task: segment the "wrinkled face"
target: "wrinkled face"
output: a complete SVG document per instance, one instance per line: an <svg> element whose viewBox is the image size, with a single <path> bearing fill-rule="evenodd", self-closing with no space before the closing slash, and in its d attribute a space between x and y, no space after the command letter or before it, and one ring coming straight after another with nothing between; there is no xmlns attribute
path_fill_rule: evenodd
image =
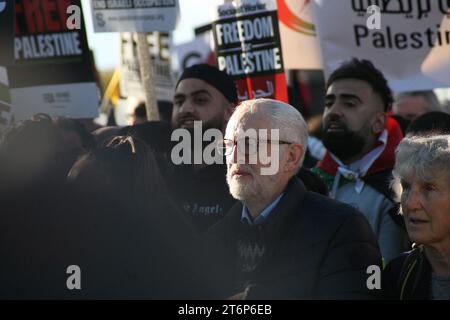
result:
<svg viewBox="0 0 450 320"><path fill-rule="evenodd" d="M441 243L450 243L450 177L446 174L440 174L436 171L433 181L428 182L412 177L405 178L400 181L403 189L401 200L402 210L407 230L412 241L418 243L432 246Z"/></svg>
<svg viewBox="0 0 450 320"><path fill-rule="evenodd" d="M356 79L342 79L332 83L328 89L325 100L325 108L323 116L324 142L327 149L344 161L360 153L364 148L368 148L369 140L384 130L384 116L379 116L384 114L383 102L381 98L372 88L369 83Z"/></svg>
<svg viewBox="0 0 450 320"><path fill-rule="evenodd" d="M419 116L427 112L425 99L421 96L409 96L401 99L394 105L393 112L398 115L405 119L412 121Z"/></svg>
<svg viewBox="0 0 450 320"><path fill-rule="evenodd" d="M174 128L183 128L192 129L194 125L194 121L202 121L203 129L215 128L223 131L231 113L231 108L232 104L215 88L202 80L193 78L189 78L181 81L178 86L175 93L174 100L172 118L172 124Z"/></svg>
<svg viewBox="0 0 450 320"><path fill-rule="evenodd" d="M240 144L235 145L232 149L231 154L227 156L227 182L229 186L230 192L233 197L244 202L259 199L263 200L268 199L282 191L288 179L283 169L286 162L286 151L289 145L262 141L273 140L274 136L270 136L271 130L270 122L264 116L257 114L246 113L243 115L233 115L228 123L225 135L225 139L233 140L237 141L243 138L244 134L249 129L256 129L257 132L262 129L269 133L265 139L259 136L254 161L250 160L250 155L244 155L242 149L239 149ZM277 168L272 174L263 174L267 168Z"/></svg>

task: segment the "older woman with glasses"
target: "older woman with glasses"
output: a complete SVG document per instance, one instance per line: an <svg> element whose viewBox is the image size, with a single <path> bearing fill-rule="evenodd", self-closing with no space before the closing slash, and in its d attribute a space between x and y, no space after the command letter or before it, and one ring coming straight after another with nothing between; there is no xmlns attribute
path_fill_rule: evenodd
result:
<svg viewBox="0 0 450 320"><path fill-rule="evenodd" d="M402 255L391 262L385 269L383 279L383 288L386 298L397 299L431 299L435 300L450 299L450 135L437 135L426 137L407 136L398 146L396 158L394 189L401 189L401 209L409 236L414 243L413 250Z"/></svg>

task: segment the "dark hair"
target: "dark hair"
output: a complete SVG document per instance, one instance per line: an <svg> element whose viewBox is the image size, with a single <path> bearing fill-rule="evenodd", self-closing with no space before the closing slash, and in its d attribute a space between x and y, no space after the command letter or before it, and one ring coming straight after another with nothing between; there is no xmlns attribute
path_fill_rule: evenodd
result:
<svg viewBox="0 0 450 320"><path fill-rule="evenodd" d="M450 134L450 115L444 112L435 111L437 112L429 112L422 115L413 120L410 124L406 130L406 134L423 135L435 133L436 134Z"/></svg>
<svg viewBox="0 0 450 320"><path fill-rule="evenodd" d="M155 152L166 153L170 151L172 146L171 140L172 128L171 124L163 121L147 121L147 122L131 126L127 126L120 129L119 135L130 135L146 142L149 147Z"/></svg>
<svg viewBox="0 0 450 320"><path fill-rule="evenodd" d="M116 136L105 146L94 150L77 161L69 175L70 186L73 187L73 221L68 245L73 253L73 261L79 261L89 278L82 293L90 298L139 299L171 299L184 297L194 290L195 284L179 285L186 281L190 282L196 265L190 266L193 262L194 244L195 237L182 215L168 198L158 166L149 147L142 140L128 136Z"/></svg>
<svg viewBox="0 0 450 320"><path fill-rule="evenodd" d="M134 111L134 115L137 117L141 118L145 118L146 120L147 116L146 107L145 102L140 102L137 106Z"/></svg>
<svg viewBox="0 0 450 320"><path fill-rule="evenodd" d="M77 121L73 119L58 117L53 120L54 124L59 128L63 130L75 132L79 136L82 143L83 147L87 151L91 150L91 149L95 148L96 142L92 134L86 130L86 129L82 124Z"/></svg>
<svg viewBox="0 0 450 320"><path fill-rule="evenodd" d="M384 111L386 112L390 110L392 106L393 100L392 92L385 77L383 76L382 72L375 68L375 66L368 60L353 58L350 60L345 62L329 76L326 85L326 89L334 82L341 79L356 79L368 82L372 87L381 97L384 105Z"/></svg>
<svg viewBox="0 0 450 320"><path fill-rule="evenodd" d="M410 97L422 97L425 101L425 106L424 106L427 112L440 111L442 111L442 107L437 96L434 92L433 90L422 90L420 91L412 91L404 92L397 94L396 99L398 101L405 98Z"/></svg>
<svg viewBox="0 0 450 320"><path fill-rule="evenodd" d="M115 136L105 146L97 148L79 159L74 165L69 173L68 178L77 193L85 198L86 202L92 204L97 202L101 206L106 205L99 194L105 194L113 209L116 204L121 208L125 205L136 206L135 210L144 210L166 194L164 184L155 157L145 142L140 139L129 136ZM88 196L90 194L95 195L95 197Z"/></svg>

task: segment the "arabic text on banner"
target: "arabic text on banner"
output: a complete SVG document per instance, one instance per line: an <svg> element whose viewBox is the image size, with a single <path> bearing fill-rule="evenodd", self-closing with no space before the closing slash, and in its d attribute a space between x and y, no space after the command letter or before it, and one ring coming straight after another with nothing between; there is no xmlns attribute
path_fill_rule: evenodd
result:
<svg viewBox="0 0 450 320"><path fill-rule="evenodd" d="M394 91L425 90L450 86L450 0L405 0L391 1L357 0L333 1L313 0L313 6L318 32L321 42L325 73L327 77L344 60L355 57L371 60L385 75ZM375 11L379 11L379 29L366 27L369 17L373 15ZM376 9L368 8L372 5L378 5Z"/></svg>

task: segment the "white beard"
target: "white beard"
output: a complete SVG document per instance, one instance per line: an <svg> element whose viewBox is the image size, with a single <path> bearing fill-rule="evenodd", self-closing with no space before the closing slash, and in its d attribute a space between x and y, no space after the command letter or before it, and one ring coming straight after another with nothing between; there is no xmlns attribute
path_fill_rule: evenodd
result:
<svg viewBox="0 0 450 320"><path fill-rule="evenodd" d="M229 190L231 195L236 199L238 200L245 201L250 198L253 198L255 195L255 189L253 177L252 180L246 183L242 183L238 181L234 178L227 175L227 182L229 186Z"/></svg>
<svg viewBox="0 0 450 320"><path fill-rule="evenodd" d="M229 192L234 198L243 202L251 202L256 201L259 199L265 199L266 195L270 195L274 184L277 181L276 176L261 176L257 178L253 175L249 181L240 181L233 177L227 174L227 181L229 188Z"/></svg>

